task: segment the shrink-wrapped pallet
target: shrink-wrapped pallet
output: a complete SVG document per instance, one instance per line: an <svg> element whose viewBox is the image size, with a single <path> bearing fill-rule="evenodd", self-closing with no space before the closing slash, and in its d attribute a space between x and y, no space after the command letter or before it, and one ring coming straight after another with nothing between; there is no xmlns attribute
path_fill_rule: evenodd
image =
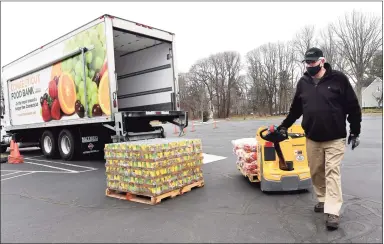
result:
<svg viewBox="0 0 384 244"><path fill-rule="evenodd" d="M234 140L232 142L233 148L233 152L237 157L237 164L245 173L250 174L256 174L258 170L257 159L257 140L254 138L244 138L240 139Z"/></svg>
<svg viewBox="0 0 384 244"><path fill-rule="evenodd" d="M191 139L171 138L169 139L155 139L132 142L115 143L107 144L105 148L107 187L111 189L134 194L148 196L156 196L174 190L204 179L201 167L203 163L201 139Z"/></svg>

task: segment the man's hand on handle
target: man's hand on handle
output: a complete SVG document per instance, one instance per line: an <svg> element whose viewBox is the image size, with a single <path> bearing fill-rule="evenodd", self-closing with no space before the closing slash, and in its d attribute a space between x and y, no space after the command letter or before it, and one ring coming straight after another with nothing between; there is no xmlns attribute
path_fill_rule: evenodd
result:
<svg viewBox="0 0 384 244"><path fill-rule="evenodd" d="M278 126L277 129L284 137L288 137L288 135L287 128L280 126Z"/></svg>

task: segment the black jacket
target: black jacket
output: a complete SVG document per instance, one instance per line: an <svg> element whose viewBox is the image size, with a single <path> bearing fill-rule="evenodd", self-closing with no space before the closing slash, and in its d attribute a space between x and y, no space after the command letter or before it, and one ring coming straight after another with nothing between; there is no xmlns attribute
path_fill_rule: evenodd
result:
<svg viewBox="0 0 384 244"><path fill-rule="evenodd" d="M326 72L316 86L309 73L305 72L298 82L295 95L287 118L282 122L281 127L289 128L293 123L303 115L302 126L307 137L312 140L320 142L343 138L347 137L346 124L346 118L350 124L350 130L352 134L360 135L360 124L362 119L361 110L357 97L347 77L341 72L332 69L328 63L325 63Z"/></svg>

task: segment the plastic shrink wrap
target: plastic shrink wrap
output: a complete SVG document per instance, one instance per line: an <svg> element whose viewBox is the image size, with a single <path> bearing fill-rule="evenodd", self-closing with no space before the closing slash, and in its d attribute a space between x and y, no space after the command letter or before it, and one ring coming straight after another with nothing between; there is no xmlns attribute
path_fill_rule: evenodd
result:
<svg viewBox="0 0 384 244"><path fill-rule="evenodd" d="M257 159L257 142L256 138L240 138L242 139L233 140L232 142L233 148L233 152L237 157L237 162L236 162L242 169L245 173L250 174L256 174L258 170Z"/></svg>
<svg viewBox="0 0 384 244"><path fill-rule="evenodd" d="M203 161L201 140L197 139L189 139L172 138L168 139L155 139L133 142L113 143L105 145L105 149L107 188L139 195L156 196L182 187L203 179L202 165Z"/></svg>

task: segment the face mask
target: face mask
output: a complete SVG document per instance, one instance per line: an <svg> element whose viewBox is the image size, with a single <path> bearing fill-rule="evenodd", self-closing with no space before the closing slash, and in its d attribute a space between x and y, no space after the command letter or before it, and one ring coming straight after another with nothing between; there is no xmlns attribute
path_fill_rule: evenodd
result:
<svg viewBox="0 0 384 244"><path fill-rule="evenodd" d="M308 67L306 68L308 72L311 76L315 76L321 69L320 64L318 66L310 67Z"/></svg>

